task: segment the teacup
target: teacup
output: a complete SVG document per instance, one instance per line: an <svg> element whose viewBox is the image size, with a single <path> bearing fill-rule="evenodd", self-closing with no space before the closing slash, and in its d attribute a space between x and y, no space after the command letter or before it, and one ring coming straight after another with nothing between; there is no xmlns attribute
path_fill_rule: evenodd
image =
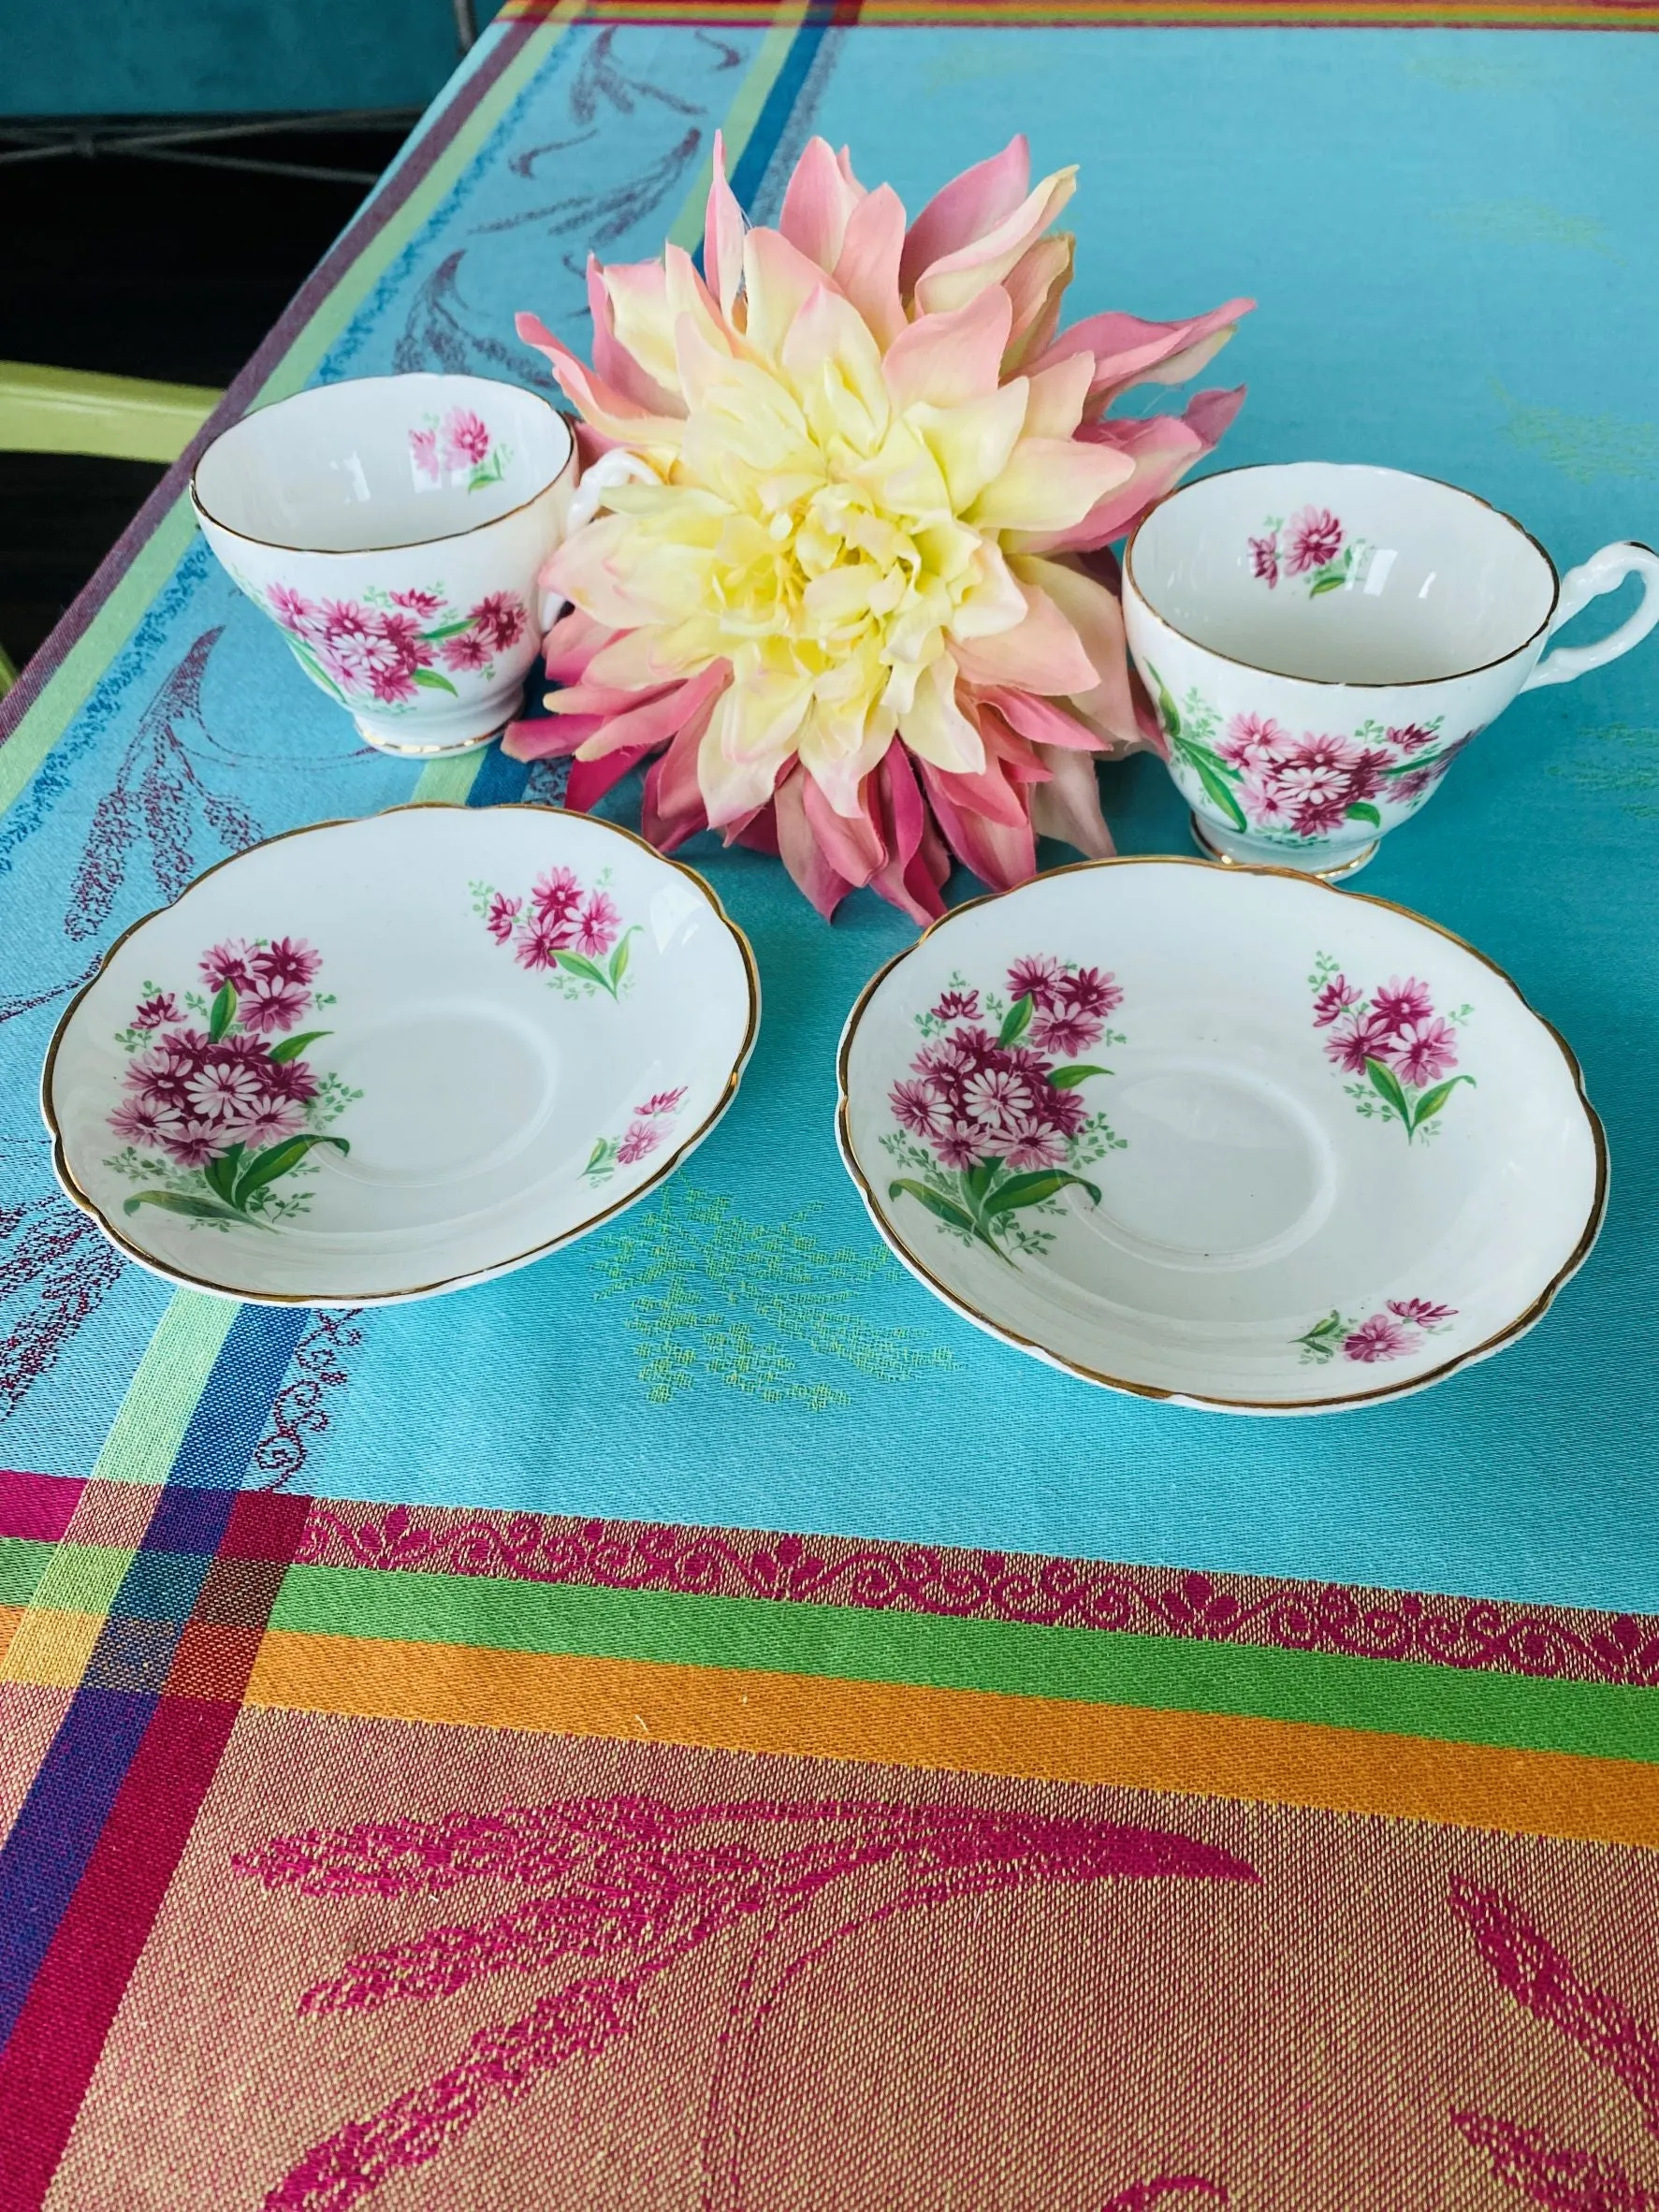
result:
<svg viewBox="0 0 1659 2212"><path fill-rule="evenodd" d="M466 376L416 373L324 385L248 415L214 440L196 465L190 490L196 516L214 552L241 589L278 622L306 675L351 712L363 737L382 750L422 757L463 751L486 742L515 716L539 642L536 572L560 541L577 473L574 440L563 416L543 398L513 385Z"/></svg>
<svg viewBox="0 0 1659 2212"><path fill-rule="evenodd" d="M1659 622L1659 556L1638 544L1611 545L1561 579L1545 550L1517 522L1470 493L1436 481L1383 468L1307 463L1240 468L1195 481L1167 497L1140 523L1125 552L1122 599L1128 647L1158 713L1171 775L1189 805L1199 847L1225 862L1278 865L1336 880L1365 866L1381 837L1424 806L1456 755L1522 691L1569 680L1628 651ZM1549 639L1590 601L1635 574L1644 580L1643 601L1622 626L1597 643L1540 657Z"/></svg>

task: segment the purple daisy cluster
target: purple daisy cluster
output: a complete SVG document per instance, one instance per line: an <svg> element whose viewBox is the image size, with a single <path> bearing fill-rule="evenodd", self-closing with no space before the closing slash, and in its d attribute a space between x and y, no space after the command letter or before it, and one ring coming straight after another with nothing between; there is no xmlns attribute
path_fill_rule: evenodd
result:
<svg viewBox="0 0 1659 2212"><path fill-rule="evenodd" d="M1390 750L1347 737L1309 733L1298 739L1269 716L1235 714L1215 748L1221 758L1241 774L1243 806L1253 822L1309 837L1327 836L1344 822L1351 807L1374 801L1384 790L1384 773L1393 763Z"/></svg>
<svg viewBox="0 0 1659 2212"><path fill-rule="evenodd" d="M488 427L475 412L458 407L450 410L440 422L409 431L410 454L417 477L431 485L442 484L447 473L470 473L484 466L488 458L492 441Z"/></svg>
<svg viewBox="0 0 1659 2212"><path fill-rule="evenodd" d="M284 938L256 947L233 939L211 948L199 966L210 994L234 993L234 1014L216 1036L187 1024L172 994L164 992L139 1002L130 1026L151 1038L130 1059L124 1077L124 1098L109 1120L117 1134L146 1149L160 1152L182 1169L200 1169L240 1144L250 1156L292 1137L302 1128L320 1086L302 1057L278 1058L276 1043L313 1007L312 985L321 965L320 955L302 940Z"/></svg>
<svg viewBox="0 0 1659 2212"><path fill-rule="evenodd" d="M895 1084L889 1098L900 1126L929 1146L941 1165L952 1171L968 1171L985 1158L999 1159L1017 1171L1057 1166L1088 1117L1079 1089L1055 1084L1056 1060L1069 1061L1100 1041L1106 1018L1121 1003L1122 992L1112 974L1089 967L1070 970L1055 959L1040 954L1017 960L1007 973L1011 1015L997 1037L980 1024L978 992L948 991L931 1011L947 1030L913 1059L910 1077Z"/></svg>
<svg viewBox="0 0 1659 2212"><path fill-rule="evenodd" d="M585 889L574 870L560 865L536 880L527 899L491 892L485 913L486 926L499 944L512 944L518 964L530 970L554 969L560 952L574 952L589 960L601 959L613 949L623 920L615 901L602 888Z"/></svg>
<svg viewBox="0 0 1659 2212"><path fill-rule="evenodd" d="M1373 1061L1393 1071L1403 1084L1417 1088L1438 1082L1457 1066L1457 1029L1448 1019L1435 1013L1430 986L1417 978L1392 979L1367 997L1340 971L1329 975L1315 994L1314 1026L1329 1030L1324 1048L1331 1060L1345 1072L1362 1077Z"/></svg>
<svg viewBox="0 0 1659 2212"><path fill-rule="evenodd" d="M1274 589L1281 576L1311 575L1330 565L1341 552L1346 538L1343 524L1329 509L1309 503L1282 525L1272 526L1260 536L1248 539L1254 576Z"/></svg>
<svg viewBox="0 0 1659 2212"><path fill-rule="evenodd" d="M377 606L352 600L313 600L286 585L276 585L268 594L271 614L310 660L347 699L372 701L384 706L406 706L418 699L422 672L476 673L488 669L495 655L517 644L526 634L529 616L521 600L509 589L487 594L462 617L453 617L441 594L420 589L391 592L388 605ZM454 690L445 677L438 679L438 688Z"/></svg>

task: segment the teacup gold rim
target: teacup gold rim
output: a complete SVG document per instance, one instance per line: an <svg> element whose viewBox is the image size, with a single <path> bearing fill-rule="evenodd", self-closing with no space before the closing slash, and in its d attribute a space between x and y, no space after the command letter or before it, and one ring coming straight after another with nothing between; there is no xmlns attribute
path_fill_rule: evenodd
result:
<svg viewBox="0 0 1659 2212"><path fill-rule="evenodd" d="M1457 681L1504 666L1548 634L1560 603L1561 578L1551 554L1517 517L1463 486L1416 472L1365 462L1308 461L1244 463L1188 480L1159 498L1135 526L1126 545L1123 561L1124 577L1153 618L1193 649L1268 679L1331 691L1357 692L1421 690ZM1542 620L1517 645L1480 663L1436 676L1379 681L1324 678L1263 668L1190 636L1156 605L1133 574L1133 556L1141 533L1156 514L1186 494L1227 476L1276 472L1290 467L1313 467L1335 470L1359 470L1444 488L1487 510L1525 540L1544 562L1550 578L1550 600Z"/></svg>
<svg viewBox="0 0 1659 2212"><path fill-rule="evenodd" d="M1225 872L1210 861L1180 854L1142 854L1069 863L1014 887L968 899L928 924L916 940L885 962L864 986L848 1015L837 1051L836 1134L842 1160L879 1232L906 1267L926 1284L947 1305L990 1334L1080 1378L1131 1396L1204 1410L1288 1416L1342 1411L1416 1393L1487 1358L1528 1332L1542 1317L1560 1290L1585 1262L1600 1232L1607 1209L1609 1170L1605 1128L1587 1094L1580 1062L1560 1029L1534 1007L1502 966L1461 936L1394 900L1340 887L1315 876L1283 867L1237 864ZM1265 1401L1227 1398L1132 1381L1074 1361L979 1310L935 1274L891 1226L854 1151L850 1124L849 1058L860 1025L880 986L931 937L965 912L1017 896L1037 882L1099 869L1151 866L1204 869L1238 880L1253 876L1285 878L1349 903L1366 904L1402 915L1467 953L1506 984L1525 1012L1537 1022L1563 1056L1594 1144L1595 1185L1582 1230L1569 1256L1522 1312L1481 1342L1425 1372L1377 1388L1335 1397Z"/></svg>
<svg viewBox="0 0 1659 2212"><path fill-rule="evenodd" d="M40 1074L40 1109L52 1143L52 1165L60 1186L74 1204L93 1218L109 1241L149 1273L240 1303L336 1308L390 1304L478 1285L520 1268L577 1239L631 1206L667 1179L724 1117L736 1095L758 1037L762 1004L758 965L748 935L727 911L718 893L705 876L619 823L540 802L517 801L470 809L444 800L413 800L365 816L330 818L279 833L204 868L175 898L141 915L111 941L92 974L70 1000L54 1030ZM257 851L318 832L350 827L388 815L436 809L469 812L473 815L543 813L587 822L647 851L653 859L688 879L706 900L739 951L748 1001L745 1032L717 1099L697 1128L638 1186L546 1242L483 1267L419 1285L365 1293L302 1294L269 1290L248 1293L164 1261L129 1240L78 1181L69 1166L51 1086L59 1051L76 1015L123 946L145 927L178 906L203 881Z"/></svg>
<svg viewBox="0 0 1659 2212"><path fill-rule="evenodd" d="M353 548L323 547L296 545L242 531L215 516L200 495L197 474L218 445L256 416L268 415L328 387L308 386L263 407L250 409L216 434L193 465L187 491L197 518L238 542L266 550L324 560L344 560L421 550L467 539L525 512L557 488L578 462L575 428L572 418L543 395L502 379L419 371L415 373L438 376L441 381L489 386L531 401L556 417L567 436L568 451L559 470L534 491L500 515L486 517L460 530L440 531L429 537ZM406 374L347 381L359 385L393 385L410 381Z"/></svg>

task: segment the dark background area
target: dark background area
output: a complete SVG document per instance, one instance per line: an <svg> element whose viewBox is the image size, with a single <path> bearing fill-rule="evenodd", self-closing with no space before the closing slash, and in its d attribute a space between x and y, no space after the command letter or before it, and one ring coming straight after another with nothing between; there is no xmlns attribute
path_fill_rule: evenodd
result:
<svg viewBox="0 0 1659 2212"><path fill-rule="evenodd" d="M0 162L0 233L7 241L7 281L0 289L0 358L221 388L233 379L392 159L415 120L414 112L390 112L372 124L340 129L305 126L223 144L224 154L275 164L287 173L199 166L197 161L99 153ZM0 644L18 667L37 648L165 471L159 465L74 456L0 453ZM337 172L329 177L295 175L295 168Z"/></svg>

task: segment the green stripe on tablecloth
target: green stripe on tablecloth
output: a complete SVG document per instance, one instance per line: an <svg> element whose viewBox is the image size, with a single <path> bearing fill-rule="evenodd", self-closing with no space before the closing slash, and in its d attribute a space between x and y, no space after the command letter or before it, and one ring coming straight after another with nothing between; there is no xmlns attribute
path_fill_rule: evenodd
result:
<svg viewBox="0 0 1659 2212"><path fill-rule="evenodd" d="M123 1579L137 1554L133 1548L84 1544L65 1540L54 1546L34 1547L50 1552L26 1600L34 1610L103 1615L109 1613Z"/></svg>
<svg viewBox="0 0 1659 2212"><path fill-rule="evenodd" d="M29 1602L51 1558L55 1547L50 1542L27 1538L0 1538L0 1606L22 1606Z"/></svg>
<svg viewBox="0 0 1659 2212"><path fill-rule="evenodd" d="M537 27L407 199L368 243L318 307L261 387L255 405L286 397L302 386L385 271L426 223L565 34L569 23L554 21ZM182 496L155 529L0 752L0 813L11 805L92 691L174 570L196 529L187 498Z"/></svg>
<svg viewBox="0 0 1659 2212"><path fill-rule="evenodd" d="M160 1486L166 1483L193 1413L240 1308L237 1302L182 1288L173 1294L130 1382L92 1471L92 1479Z"/></svg>
<svg viewBox="0 0 1659 2212"><path fill-rule="evenodd" d="M997 1692L1054 1699L1309 1722L1380 1733L1659 1763L1659 1695L1649 1689L1461 1670L1434 1666L1123 1634L662 1592L629 1592L400 1571L300 1565L289 1568L269 1622L273 1629L393 1641L424 1642Z"/></svg>

